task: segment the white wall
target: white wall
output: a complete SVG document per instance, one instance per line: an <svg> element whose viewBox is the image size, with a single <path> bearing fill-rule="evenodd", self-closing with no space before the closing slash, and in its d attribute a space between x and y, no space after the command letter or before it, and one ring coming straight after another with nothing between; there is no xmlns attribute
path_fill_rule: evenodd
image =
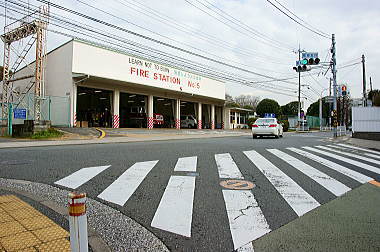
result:
<svg viewBox="0 0 380 252"><path fill-rule="evenodd" d="M222 82L203 77L195 74L178 70L170 67L123 54L110 50L98 47L81 42L73 41L73 64L72 71L75 73L81 73L93 76L127 82L140 84L145 86L166 89L183 93L191 94L225 100L225 84ZM160 74L164 78L170 80L168 81L160 78Z"/></svg>
<svg viewBox="0 0 380 252"><path fill-rule="evenodd" d="M353 107L352 110L352 131L355 132L380 132L380 107Z"/></svg>

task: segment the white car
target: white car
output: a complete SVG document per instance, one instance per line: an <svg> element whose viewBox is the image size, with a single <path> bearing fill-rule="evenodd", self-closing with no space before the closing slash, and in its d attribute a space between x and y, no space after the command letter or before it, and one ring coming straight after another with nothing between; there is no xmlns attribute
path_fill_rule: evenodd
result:
<svg viewBox="0 0 380 252"><path fill-rule="evenodd" d="M180 124L181 128L196 128L197 126L197 121L193 115L184 115L180 116Z"/></svg>
<svg viewBox="0 0 380 252"><path fill-rule="evenodd" d="M252 135L254 139L258 136L274 136L278 138L283 136L283 128L282 124L279 123L276 118L258 118L252 126Z"/></svg>

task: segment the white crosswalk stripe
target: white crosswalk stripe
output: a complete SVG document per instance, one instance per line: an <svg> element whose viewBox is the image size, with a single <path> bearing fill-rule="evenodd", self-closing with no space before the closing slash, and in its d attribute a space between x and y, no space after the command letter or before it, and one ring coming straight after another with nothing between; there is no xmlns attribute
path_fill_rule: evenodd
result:
<svg viewBox="0 0 380 252"><path fill-rule="evenodd" d="M128 169L117 179L108 187L100 194L97 196L101 199L123 206L132 195L147 175L153 168L157 164L158 160L152 161L140 162L136 163Z"/></svg>
<svg viewBox="0 0 380 252"><path fill-rule="evenodd" d="M361 183L369 182L374 179L333 161L342 161L380 174L380 168L354 160L360 159L365 161L380 164L372 152L368 156L358 155L359 151L368 152L368 150L356 147L351 149L358 151L343 152L352 146L340 145L333 145L297 148L289 147L285 151L277 149L268 149L259 153L255 150L243 151L244 154L254 165L266 178L270 182L269 186L273 186L279 194L299 217L321 205L318 201L297 183L295 177L290 177L272 162L272 158L279 158L308 177L312 181L319 184L338 197L352 189L348 186L317 169L320 166L324 166ZM170 175L167 185L157 185L165 189L150 224L152 227L183 236L188 238L192 236L192 226L196 187L198 183L197 178L202 173L198 172L197 175ZM220 220L219 217L215 217L217 221L228 222L234 248L238 251L254 251L252 241L272 231L263 211L255 197L255 190L234 189L220 189L223 196L219 200L223 200L228 220ZM160 160L137 162L126 170L102 192L97 196L101 199L118 205L124 206ZM97 176L105 176L100 174L112 165L83 168L53 183L75 189L86 183L91 183L91 179ZM244 176L230 153L214 154L215 161L218 171L219 179L227 180L229 179L244 180ZM197 169L198 156L191 156L178 158L172 173L185 172L195 173ZM299 155L312 161L301 161Z"/></svg>
<svg viewBox="0 0 380 252"><path fill-rule="evenodd" d="M358 147L350 145L344 144L337 144L337 145L350 148L353 149L364 151L379 155L380 155L380 152L378 151L376 151L368 149Z"/></svg>
<svg viewBox="0 0 380 252"><path fill-rule="evenodd" d="M354 160L344 157L338 155L325 151L316 148L308 147L302 147L302 148L315 152L331 157L338 160L343 161L350 164L354 165L367 170L380 174L380 169L376 167Z"/></svg>
<svg viewBox="0 0 380 252"><path fill-rule="evenodd" d="M183 171L192 172L196 172L197 160L197 156L192 156L194 157L189 157L179 158L176 164L174 171Z"/></svg>
<svg viewBox="0 0 380 252"><path fill-rule="evenodd" d="M243 190L222 190L228 216L231 235L233 240L234 249L240 249L237 251L253 251L252 244L250 242L262 236L271 231L267 222L262 212L251 191ZM244 179L244 178L230 154L216 154L215 158L218 168L220 178L231 178L229 179L237 178Z"/></svg>
<svg viewBox="0 0 380 252"><path fill-rule="evenodd" d="M152 221L151 226L174 233L182 235L187 237L191 237L191 228L193 209L193 204L195 185L195 177L187 176L171 176L156 212Z"/></svg>
<svg viewBox="0 0 380 252"><path fill-rule="evenodd" d="M355 149L351 149L347 147L345 147L338 145L326 145L326 146L340 149L354 151L358 151ZM377 159L380 159L380 151L379 154L375 155L377 154L365 153L363 152L359 154L363 155Z"/></svg>
<svg viewBox="0 0 380 252"><path fill-rule="evenodd" d="M375 160L371 158L360 156L362 155L356 155L358 154L351 153L340 151L336 149L331 148L324 146L315 146L317 147L328 151L332 151L339 154L348 156L352 157L365 161L376 164L380 165L380 161L379 160Z"/></svg>
<svg viewBox="0 0 380 252"><path fill-rule="evenodd" d="M215 157L216 162L218 169L220 179L221 178L235 178L242 179L243 177L239 169L233 160L230 154L229 153L226 153L222 154L216 154Z"/></svg>
<svg viewBox="0 0 380 252"><path fill-rule="evenodd" d="M289 164L309 177L324 187L335 195L339 196L351 190L351 189L340 182L332 178L326 174L318 170L296 158L291 156L286 153L276 149L268 149L268 151L280 158Z"/></svg>
<svg viewBox="0 0 380 252"><path fill-rule="evenodd" d="M58 185L64 186L70 188L75 189L82 185L88 181L111 166L112 165L107 165L109 166L105 166L91 167L83 168L77 171L66 177L62 178L62 179L55 182L54 183Z"/></svg>
<svg viewBox="0 0 380 252"><path fill-rule="evenodd" d="M251 161L266 177L271 183L290 206L294 210L298 216L302 216L302 215L321 205L300 186L283 172L256 151L252 150L253 151L245 151L243 152Z"/></svg>
<svg viewBox="0 0 380 252"><path fill-rule="evenodd" d="M271 231L267 222L262 212L251 191L243 190L222 190L226 206L229 223L232 237L234 245L234 249L237 249L258 238L262 236Z"/></svg>
<svg viewBox="0 0 380 252"><path fill-rule="evenodd" d="M370 181L373 180L372 178L355 171L347 168L341 165L313 154L300 149L299 149L291 147L290 148L286 148L292 151L317 162L327 167L343 174L361 183L365 183Z"/></svg>

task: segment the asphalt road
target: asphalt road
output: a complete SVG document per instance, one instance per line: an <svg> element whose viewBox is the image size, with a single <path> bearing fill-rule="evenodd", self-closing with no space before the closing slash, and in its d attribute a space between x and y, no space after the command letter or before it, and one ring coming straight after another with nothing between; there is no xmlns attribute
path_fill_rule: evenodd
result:
<svg viewBox="0 0 380 252"><path fill-rule="evenodd" d="M285 148L293 147L299 149L306 146L329 145L330 133L321 133L299 134L291 133L280 139L268 138L253 139L249 136L133 143L37 147L32 148L0 149L0 177L40 182L66 189L75 187L73 181L66 179L59 185L54 183L67 177L83 168L107 166L94 177L85 179L88 174L94 174L95 169L84 171L79 177L84 183L76 188L77 191L87 192L89 196L120 211L140 223L163 241L171 251L231 251L251 241L296 219L305 213L336 198L340 192L358 187L364 182L330 168L318 161ZM335 146L334 150L350 153L350 156L328 150L319 149L360 163L349 162L314 151L302 149L326 160L334 162L335 167L344 167L379 181L380 161L373 156L366 156L367 160L359 159L355 154L364 158L363 151ZM326 175L314 174L314 180L279 157L284 153L294 158L288 162L307 164ZM244 190L245 183L241 183L242 190L231 190L221 187L220 182L235 178L253 183L255 187L249 190ZM197 163L194 169L191 160L184 161L184 166L174 170L179 159L186 157L197 157ZM254 217L261 229L256 231L248 222ZM295 182L305 194L299 195L299 188L288 186ZM306 195L311 196L300 203L296 201ZM241 175L231 175L237 168ZM136 183L136 190L126 195ZM325 178L325 182L317 183L318 178ZM248 157L252 154L256 155L252 161ZM221 169L226 173L222 177ZM276 149L274 153L268 149ZM296 193L292 199L290 194Z"/></svg>

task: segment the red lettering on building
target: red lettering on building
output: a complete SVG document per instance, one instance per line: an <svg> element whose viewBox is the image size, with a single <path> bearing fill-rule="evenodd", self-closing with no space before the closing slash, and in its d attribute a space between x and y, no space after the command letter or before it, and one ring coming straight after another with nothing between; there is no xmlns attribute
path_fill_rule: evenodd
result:
<svg viewBox="0 0 380 252"><path fill-rule="evenodd" d="M196 88L199 89L200 88L200 84L198 83L193 83L195 82L188 81L188 87L192 88Z"/></svg>

